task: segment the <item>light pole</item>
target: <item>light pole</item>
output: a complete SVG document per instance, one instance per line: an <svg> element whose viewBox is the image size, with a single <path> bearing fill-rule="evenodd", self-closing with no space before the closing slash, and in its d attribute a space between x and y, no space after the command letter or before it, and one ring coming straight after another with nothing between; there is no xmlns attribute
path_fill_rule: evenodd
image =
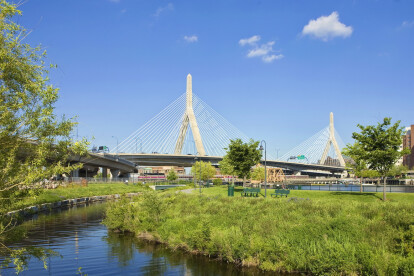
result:
<svg viewBox="0 0 414 276"><path fill-rule="evenodd" d="M277 154L277 158L276 158L278 161L278 157L279 151L281 149L276 149Z"/></svg>
<svg viewBox="0 0 414 276"><path fill-rule="evenodd" d="M201 195L201 191L202 177L202 165L201 154L200 157L200 176L199 191Z"/></svg>
<svg viewBox="0 0 414 276"><path fill-rule="evenodd" d="M118 146L119 146L118 139L116 136L112 136L112 138L115 138L117 142L116 154L118 157L118 149L119 151Z"/></svg>
<svg viewBox="0 0 414 276"><path fill-rule="evenodd" d="M263 151L264 148L265 156L265 166L264 164L265 170L265 199L267 196L267 174L266 161L267 163L266 156L266 147L267 149L266 141L264 140L262 140L260 144L260 146L259 150ZM262 142L263 144L264 142L265 147L263 148Z"/></svg>
<svg viewBox="0 0 414 276"><path fill-rule="evenodd" d="M197 156L198 155L194 156L194 190L197 186L196 187L197 176Z"/></svg>
<svg viewBox="0 0 414 276"><path fill-rule="evenodd" d="M194 158L195 161L194 166L194 186L196 190L196 168L197 170L196 164L198 157L197 159L198 151Z"/></svg>
<svg viewBox="0 0 414 276"><path fill-rule="evenodd" d="M139 139L140 141L140 151L142 154L142 139L138 137L135 138L136 146L136 153L138 153L137 147L138 149L138 143L137 143Z"/></svg>

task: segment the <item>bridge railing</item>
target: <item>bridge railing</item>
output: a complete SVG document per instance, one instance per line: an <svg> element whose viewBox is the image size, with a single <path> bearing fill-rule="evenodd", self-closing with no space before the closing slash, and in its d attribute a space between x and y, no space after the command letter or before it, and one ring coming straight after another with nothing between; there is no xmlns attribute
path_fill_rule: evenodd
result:
<svg viewBox="0 0 414 276"><path fill-rule="evenodd" d="M302 184L288 184L286 185L289 189L300 190L322 191L341 192L360 192L361 187L358 185L330 184L325 184L327 185L319 184L314 184L310 185ZM414 193L414 186L406 185L390 185L386 187L386 192L391 193ZM383 193L383 185L362 185L362 192L367 193Z"/></svg>

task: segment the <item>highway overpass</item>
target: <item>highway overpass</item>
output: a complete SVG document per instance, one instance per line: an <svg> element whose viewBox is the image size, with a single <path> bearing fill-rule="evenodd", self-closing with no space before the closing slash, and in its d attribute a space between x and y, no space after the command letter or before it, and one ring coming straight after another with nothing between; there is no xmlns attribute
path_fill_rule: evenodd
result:
<svg viewBox="0 0 414 276"><path fill-rule="evenodd" d="M160 154L132 153L119 153L118 156L123 159L127 160L136 164L140 166L176 166L191 167L194 163L196 159L201 160L206 162L210 162L214 165L218 165L218 162L222 160L222 157L218 156L206 156L184 155ZM345 168L340 166L332 166L317 164L310 164L290 162L273 160L267 160L267 166L278 167L290 170L294 172L307 171L305 170L318 171L323 171L333 173L340 173L346 170ZM264 159L260 162L264 165Z"/></svg>

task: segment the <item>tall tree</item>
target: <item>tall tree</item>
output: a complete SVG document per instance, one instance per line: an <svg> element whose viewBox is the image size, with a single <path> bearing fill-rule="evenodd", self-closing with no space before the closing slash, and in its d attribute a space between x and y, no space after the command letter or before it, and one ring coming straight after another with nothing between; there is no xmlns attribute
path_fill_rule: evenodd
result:
<svg viewBox="0 0 414 276"><path fill-rule="evenodd" d="M232 185L234 185L234 179L236 174L233 167L230 163L229 159L227 155L226 154L220 162L219 160L219 165L220 173L223 175L232 176Z"/></svg>
<svg viewBox="0 0 414 276"><path fill-rule="evenodd" d="M167 180L170 181L174 181L178 179L178 176L173 168L169 171L169 172L167 176Z"/></svg>
<svg viewBox="0 0 414 276"><path fill-rule="evenodd" d="M262 181L265 179L265 171L264 167L260 166L256 166L258 167L254 168L252 173L250 174L252 174L252 178L255 180Z"/></svg>
<svg viewBox="0 0 414 276"><path fill-rule="evenodd" d="M363 181L364 173L368 168L366 163L362 158L361 152L363 150L360 144L356 143L352 144L354 145L349 145L348 147L343 149L342 154L351 158L351 160L346 162L346 169L352 171L356 176L360 178L360 191L362 194L363 190L362 185Z"/></svg>
<svg viewBox="0 0 414 276"><path fill-rule="evenodd" d="M369 169L377 171L383 179L383 200L386 201L386 179L387 175L396 162L400 157L409 153L409 149L399 150L402 140L403 128L399 126L400 121L398 121L391 126L391 118L385 117L383 122L376 125L363 126L358 124L361 133L353 132L352 137L356 142L352 145L348 144L344 151L359 162L363 162L367 165Z"/></svg>
<svg viewBox="0 0 414 276"><path fill-rule="evenodd" d="M49 83L48 70L45 63L46 52L42 50L40 46L34 48L22 42L28 33L24 28L13 22L21 13L16 5L0 0L0 170L0 232L8 231L8 218L3 215L10 204L20 199L39 182L54 175L66 173L80 166L69 166L66 161L69 154L84 154L86 150L86 144L82 142L75 142L71 139L70 135L75 122L64 117L59 119L54 113L54 105L58 98L58 89ZM20 251L14 251L16 256L23 256L20 260L23 268L28 260L23 257L29 253L26 249L20 249Z"/></svg>
<svg viewBox="0 0 414 276"><path fill-rule="evenodd" d="M244 182L250 175L251 169L254 165L258 164L261 158L262 154L260 150L258 149L259 141L255 141L251 139L248 143L244 143L240 138L235 140L230 140L230 143L227 149L226 155L225 157L233 171L238 177L243 178Z"/></svg>
<svg viewBox="0 0 414 276"><path fill-rule="evenodd" d="M216 174L216 170L214 166L212 166L210 162L197 161L192 167L191 171L194 176L195 176L197 180L200 179L204 181L206 181L211 178Z"/></svg>

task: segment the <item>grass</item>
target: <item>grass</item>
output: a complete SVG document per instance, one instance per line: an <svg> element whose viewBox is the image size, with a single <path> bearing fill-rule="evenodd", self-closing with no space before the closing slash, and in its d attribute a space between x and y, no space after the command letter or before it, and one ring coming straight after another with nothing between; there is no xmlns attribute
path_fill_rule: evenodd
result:
<svg viewBox="0 0 414 276"><path fill-rule="evenodd" d="M140 185L135 185L131 184L127 185L123 183L91 183L86 186L75 185L67 187L61 187L54 189L42 189L29 191L23 198L19 198L20 194L11 195L11 203L3 207L2 213L23 208L29 206L55 202L66 199L94 196L118 194L141 192L149 189L148 187ZM14 197L17 200L13 200Z"/></svg>
<svg viewBox="0 0 414 276"><path fill-rule="evenodd" d="M206 255L245 266L257 266L264 271L300 272L324 275L328 274L335 275L414 275L414 194L389 194L391 200L383 203L377 193L369 194L310 191L292 191L288 198L242 198L237 191L234 197L227 197L227 187L202 188L202 196L196 190L192 195L148 192L136 198L133 205L127 200L110 203L104 222L109 228L124 231L134 231L137 235L165 243L174 250L180 248L188 251ZM298 200L288 200L296 196Z"/></svg>
<svg viewBox="0 0 414 276"><path fill-rule="evenodd" d="M314 200L342 200L347 201L370 202L374 202L382 200L382 192L378 193L367 193L351 192L321 191L299 190L291 190L288 198L294 197L301 198L308 198ZM414 203L414 194L406 193L387 193L387 200L391 202L409 202ZM221 186L209 188L202 188L202 194L212 196L219 195L223 196L227 196L227 186ZM243 187L235 187L235 197L241 197L241 192L243 191ZM275 198L271 198L270 194L274 193L275 189L267 189L267 200L275 200ZM264 189L261 189L261 194L260 192L259 197L264 197L265 191ZM195 194L199 193L199 188L198 190L192 192Z"/></svg>

